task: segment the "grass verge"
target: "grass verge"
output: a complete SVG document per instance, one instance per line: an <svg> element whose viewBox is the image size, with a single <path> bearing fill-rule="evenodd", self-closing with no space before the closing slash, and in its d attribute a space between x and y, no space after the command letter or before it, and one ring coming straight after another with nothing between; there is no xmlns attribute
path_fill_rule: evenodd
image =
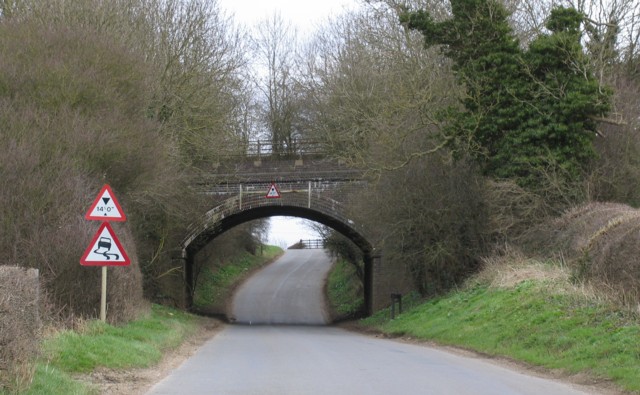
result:
<svg viewBox="0 0 640 395"><path fill-rule="evenodd" d="M160 361L164 351L178 346L189 335L195 331L198 325L198 317L177 310L158 305L153 305L149 314L145 317L122 326L113 326L97 321L87 322L86 326L78 331L63 331L43 342L43 356L37 364L33 381L29 389L24 394L76 395L97 394L99 389L73 379L74 374L90 372L99 367L122 369L152 366Z"/></svg>
<svg viewBox="0 0 640 395"><path fill-rule="evenodd" d="M340 258L333 266L328 276L326 291L330 308L333 311L336 318L351 316L361 311L364 303L363 289L360 281L357 277L355 269L352 265Z"/></svg>
<svg viewBox="0 0 640 395"><path fill-rule="evenodd" d="M579 288L571 286L566 276L556 276L552 280L541 278L525 279L506 286L496 286L486 282L475 281L464 289L429 301L406 312L394 320L389 320L388 311L382 311L361 323L395 336L408 336L474 350L491 355L508 357L534 365L561 371L567 374L586 374L595 380L614 383L625 390L640 393L640 319L636 313L618 307L601 299L581 293Z"/></svg>
<svg viewBox="0 0 640 395"><path fill-rule="evenodd" d="M228 264L221 267L214 271L210 267L205 267L199 276L194 295L194 306L199 309L207 309L215 305L222 310L227 300L231 295L236 284L254 269L261 267L282 254L283 250L278 247L265 245L262 254L254 255L248 252L243 253L234 259Z"/></svg>

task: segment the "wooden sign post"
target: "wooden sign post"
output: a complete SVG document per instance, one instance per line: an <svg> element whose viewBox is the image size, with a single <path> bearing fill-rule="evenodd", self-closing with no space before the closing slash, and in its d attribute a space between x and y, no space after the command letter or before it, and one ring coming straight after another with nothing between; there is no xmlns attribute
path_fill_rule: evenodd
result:
<svg viewBox="0 0 640 395"><path fill-rule="evenodd" d="M130 264L130 260L108 221L116 221L121 222L127 220L109 185L105 185L100 192L94 201L91 207L85 216L86 220L98 220L103 222L79 261L82 266L102 266L100 317L101 321L106 322L107 266L126 266Z"/></svg>

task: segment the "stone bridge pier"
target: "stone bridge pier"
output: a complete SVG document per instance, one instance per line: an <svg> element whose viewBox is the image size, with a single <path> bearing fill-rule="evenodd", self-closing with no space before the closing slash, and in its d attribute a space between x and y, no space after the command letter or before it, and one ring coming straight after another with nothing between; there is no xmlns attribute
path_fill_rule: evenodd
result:
<svg viewBox="0 0 640 395"><path fill-rule="evenodd" d="M384 266L383 252L371 243L366 230L348 216L345 206L348 196L355 191L364 189L368 185L360 173L347 168L341 168L332 162L296 159L289 161L271 161L267 164L260 160L227 172L218 172L215 177L200 180L196 185L200 192L211 196L212 208L204 214L200 222L192 225L181 246L185 281L185 306L191 308L194 283L193 273L194 257L205 245L227 230L248 221L273 216L291 216L311 220L332 228L353 241L364 254L364 295L366 313L370 314L389 305L391 293L398 293L402 286L402 276ZM273 185L277 190L277 196L267 197Z"/></svg>

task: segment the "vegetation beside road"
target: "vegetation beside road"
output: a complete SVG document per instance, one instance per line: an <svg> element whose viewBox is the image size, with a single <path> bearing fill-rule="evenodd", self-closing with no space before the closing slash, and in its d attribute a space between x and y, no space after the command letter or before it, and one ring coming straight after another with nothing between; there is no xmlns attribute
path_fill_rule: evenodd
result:
<svg viewBox="0 0 640 395"><path fill-rule="evenodd" d="M96 321L86 321L75 330L63 330L43 341L40 359L36 362L31 387L18 392L26 394L98 394L99 389L86 382L77 379L77 375L90 373L99 368L118 369L145 368L158 364L166 351L174 349L182 344L190 335L194 334L199 326L199 317L182 311L159 305L153 305L148 315L120 326L115 326ZM196 295L195 304L201 306L207 306L219 300L226 300L233 290L234 285L252 270L260 267L282 254L282 249L275 246L264 246L262 253L252 254L248 251L244 251L214 273L209 267L204 268ZM0 388L0 394L5 394Z"/></svg>
<svg viewBox="0 0 640 395"><path fill-rule="evenodd" d="M198 317L181 311L153 304L149 315L122 326L114 326L97 321L89 321L78 331L63 331L44 341L42 356L37 364L32 384L25 394L97 394L98 389L86 383L74 379L74 375L90 372L99 367L114 369L126 369L152 366L160 361L164 352L180 345L189 335L193 334L198 326Z"/></svg>
<svg viewBox="0 0 640 395"><path fill-rule="evenodd" d="M194 296L194 307L201 309L205 309L215 304L224 304L230 297L235 285L254 269L261 267L270 262L283 253L281 247L264 245L261 253L252 254L246 251L238 255L227 264L216 269L209 266L203 268L202 273L199 275Z"/></svg>
<svg viewBox="0 0 640 395"><path fill-rule="evenodd" d="M362 310L364 302L363 292L361 283L357 277L355 267L342 259L339 259L334 265L329 274L327 281L326 291L329 305L331 310L336 316L335 318L347 317L356 314Z"/></svg>
<svg viewBox="0 0 640 395"><path fill-rule="evenodd" d="M500 265L486 270L469 281L463 289L430 300L407 311L394 320L389 320L389 313L387 309L361 322L365 326L375 328L394 336L405 336L473 350L490 355L507 357L533 365L556 370L568 375L585 374L596 382L612 382L626 390L640 393L640 346L637 341L640 336L640 318L638 313L608 301L607 297L583 284L576 284L568 270L551 263L527 261Z"/></svg>

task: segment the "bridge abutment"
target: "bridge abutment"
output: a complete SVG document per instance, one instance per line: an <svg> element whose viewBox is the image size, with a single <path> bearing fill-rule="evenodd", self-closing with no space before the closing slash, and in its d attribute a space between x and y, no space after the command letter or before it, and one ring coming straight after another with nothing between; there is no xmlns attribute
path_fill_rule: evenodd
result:
<svg viewBox="0 0 640 395"><path fill-rule="evenodd" d="M370 307L368 306L368 313L372 314L384 308L388 307L391 303L392 294L406 294L412 291L411 282L405 270L392 267L389 263L385 263L383 257L382 253L378 253L372 258L371 283Z"/></svg>

